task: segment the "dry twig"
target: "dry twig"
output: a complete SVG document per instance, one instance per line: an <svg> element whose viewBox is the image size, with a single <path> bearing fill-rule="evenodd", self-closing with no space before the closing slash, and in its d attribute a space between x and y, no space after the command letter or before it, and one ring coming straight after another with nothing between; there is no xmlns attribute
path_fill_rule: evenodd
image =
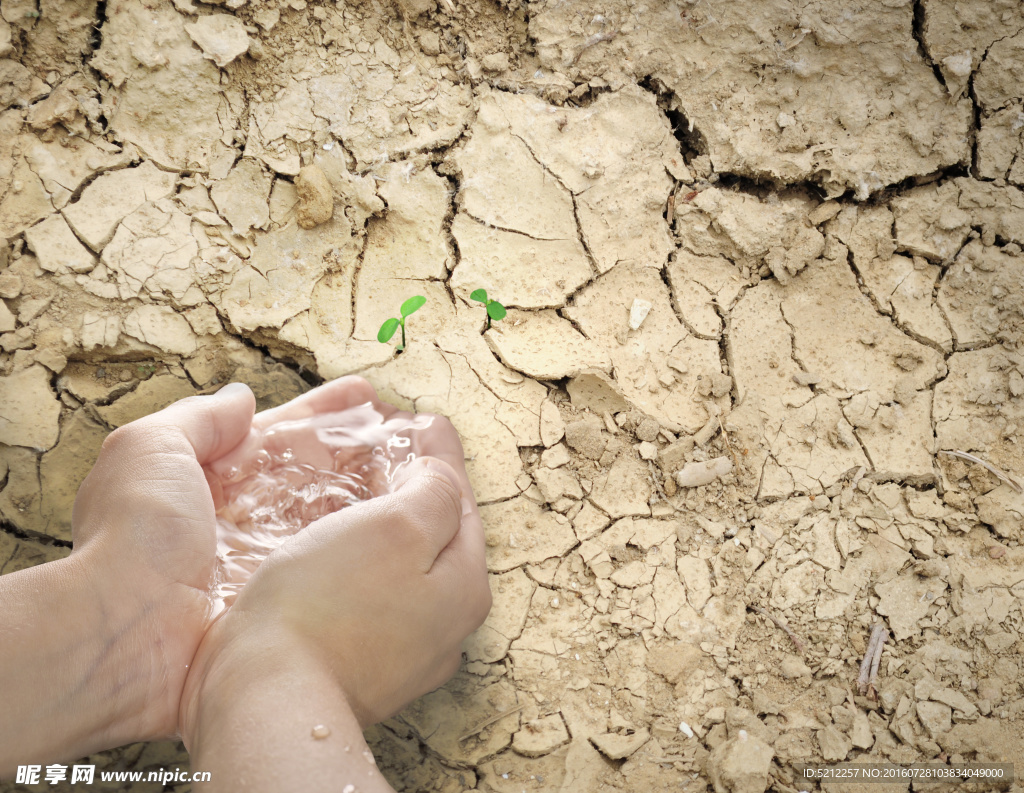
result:
<svg viewBox="0 0 1024 793"><path fill-rule="evenodd" d="M1011 476L985 461L971 454L957 450L941 450L940 453L964 459L968 461L973 462L983 467L1009 486L1019 494L1024 493L1024 488Z"/></svg>
<svg viewBox="0 0 1024 793"><path fill-rule="evenodd" d="M517 706L507 711L498 714L484 721L462 736L458 740L460 743L477 734L486 728L508 716L519 712L525 707L525 703Z"/></svg>
<svg viewBox="0 0 1024 793"><path fill-rule="evenodd" d="M783 630L802 654L806 654L807 648L803 641L795 634L789 626L769 612L761 607L754 605L750 605L749 608L754 611L769 619L779 628Z"/></svg>
<svg viewBox="0 0 1024 793"><path fill-rule="evenodd" d="M875 691L874 684L877 678L878 670L883 647L889 637L888 632L883 623L876 623L873 627L861 666L858 681L858 689L862 695L868 695L871 699L875 699Z"/></svg>
<svg viewBox="0 0 1024 793"><path fill-rule="evenodd" d="M736 469L736 476L740 478L741 472L740 461L733 447L732 446L722 420L720 412L717 416L719 426L721 430L722 436L733 459Z"/></svg>

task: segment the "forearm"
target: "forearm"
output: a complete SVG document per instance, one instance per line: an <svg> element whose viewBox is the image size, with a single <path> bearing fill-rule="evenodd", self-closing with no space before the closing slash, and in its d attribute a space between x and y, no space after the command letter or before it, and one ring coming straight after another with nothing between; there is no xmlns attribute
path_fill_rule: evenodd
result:
<svg viewBox="0 0 1024 793"><path fill-rule="evenodd" d="M233 653L229 664L217 659L202 675L192 712L184 716L184 739L190 752L192 771L211 772L211 782L204 790L258 793L291 790L338 792L352 790L362 793L395 793L378 770L362 734L361 727L329 667L317 659L297 652L261 651L257 645L251 652Z"/></svg>
<svg viewBox="0 0 1024 793"><path fill-rule="evenodd" d="M89 577L87 564L79 554L67 558L0 577L0 674L3 708L0 718L0 777L10 776L19 764L46 762L77 757L133 739L144 697L140 680L130 662L141 650L131 618L118 614L117 604L107 601Z"/></svg>

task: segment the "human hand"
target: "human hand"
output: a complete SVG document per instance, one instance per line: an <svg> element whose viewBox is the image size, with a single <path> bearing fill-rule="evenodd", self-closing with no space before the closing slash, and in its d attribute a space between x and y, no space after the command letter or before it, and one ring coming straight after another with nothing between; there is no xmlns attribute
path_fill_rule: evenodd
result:
<svg viewBox="0 0 1024 793"><path fill-rule="evenodd" d="M222 456L239 443L249 429L256 404L249 388L235 384L212 395L184 399L163 410L115 430L106 438L98 459L79 490L72 516L74 550L68 561L88 579L99 601L92 612L101 649L88 682L94 690L106 691L117 707L111 742L169 737L176 733L180 697L190 663L211 619L208 589L215 561L214 505L201 465Z"/></svg>
<svg viewBox="0 0 1024 793"><path fill-rule="evenodd" d="M328 670L363 727L379 721L448 679L459 668L461 641L485 619L491 603L480 518L464 468L462 448L454 428L444 418L434 417L429 438L421 437L420 457L400 471L393 491L319 519L272 552L251 577L232 607L208 630L192 667L182 701L182 736L190 746L204 721L215 720L203 702L217 699L206 695L273 664L301 666L312 663ZM368 400L380 405L370 385L359 379L357 386L336 381L256 418L262 425L334 412Z"/></svg>
<svg viewBox="0 0 1024 793"><path fill-rule="evenodd" d="M435 456L461 469L463 451L450 423L435 415L410 413L380 401L369 384L359 376L340 379L288 404L256 415L246 440L226 455L205 466L218 517L217 531L219 564L214 594L217 610L230 605L269 552L318 518L392 491L402 469L417 457Z"/></svg>

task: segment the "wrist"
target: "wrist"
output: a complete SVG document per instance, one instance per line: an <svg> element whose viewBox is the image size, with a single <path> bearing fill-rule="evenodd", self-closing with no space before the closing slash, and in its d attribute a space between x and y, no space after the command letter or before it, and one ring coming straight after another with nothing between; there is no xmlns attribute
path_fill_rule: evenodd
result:
<svg viewBox="0 0 1024 793"><path fill-rule="evenodd" d="M116 600L106 583L95 578L88 555L77 552L64 559L4 576L0 584L0 597L5 607L0 619L0 674L19 681L4 697L5 717L0 725L0 766L28 758L51 759L82 755L133 740L147 700L138 674L123 667L126 653L133 647L131 621L117 615Z"/></svg>
<svg viewBox="0 0 1024 793"><path fill-rule="evenodd" d="M250 619L246 612L229 612L209 629L195 657L183 690L179 720L182 740L188 750L201 743L203 732L231 723L238 704L284 684L317 689L318 697L341 706L349 718L361 729L363 722L339 681L330 663L298 636L281 626L269 625L263 620Z"/></svg>
<svg viewBox="0 0 1024 793"><path fill-rule="evenodd" d="M178 713L184 681L209 614L209 597L207 592L175 582L162 582L154 572L124 557L124 553L97 542L83 544L67 558L82 594L80 607L72 608L81 630L95 638L91 652L86 641L78 660L88 665L83 690L101 701L107 722L103 749L136 741L169 738L178 732Z"/></svg>
<svg viewBox="0 0 1024 793"><path fill-rule="evenodd" d="M286 631L233 619L230 612L209 630L186 683L182 704L182 738L190 754L193 769L210 772L219 790L264 793L294 788L300 778L305 791L338 791L340 779L367 793L394 793L379 772L362 734L363 728L329 663Z"/></svg>

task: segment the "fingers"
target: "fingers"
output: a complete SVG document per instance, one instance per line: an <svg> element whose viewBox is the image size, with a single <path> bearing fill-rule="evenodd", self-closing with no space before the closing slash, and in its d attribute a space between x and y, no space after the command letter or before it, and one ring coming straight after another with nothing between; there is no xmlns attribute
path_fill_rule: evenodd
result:
<svg viewBox="0 0 1024 793"><path fill-rule="evenodd" d="M279 422L299 420L320 414L338 412L369 402L374 403L375 407L387 417L397 409L380 402L372 386L364 378L356 376L347 376L329 382L317 387L281 406L261 412L254 423L257 429L263 430Z"/></svg>
<svg viewBox="0 0 1024 793"><path fill-rule="evenodd" d="M463 485L455 470L447 463L437 458L421 457L413 461L399 473L395 491L386 498L395 502L388 507L395 511L395 524L406 536L403 541L419 542L425 553L423 572L429 571L437 557L461 531L465 511Z"/></svg>
<svg viewBox="0 0 1024 793"><path fill-rule="evenodd" d="M216 459L234 448L246 437L251 425L255 409L255 399L247 385L233 382L213 395L190 397L174 403L165 409L124 426L112 432L103 445L104 452L138 455L155 451L191 452L200 464Z"/></svg>

